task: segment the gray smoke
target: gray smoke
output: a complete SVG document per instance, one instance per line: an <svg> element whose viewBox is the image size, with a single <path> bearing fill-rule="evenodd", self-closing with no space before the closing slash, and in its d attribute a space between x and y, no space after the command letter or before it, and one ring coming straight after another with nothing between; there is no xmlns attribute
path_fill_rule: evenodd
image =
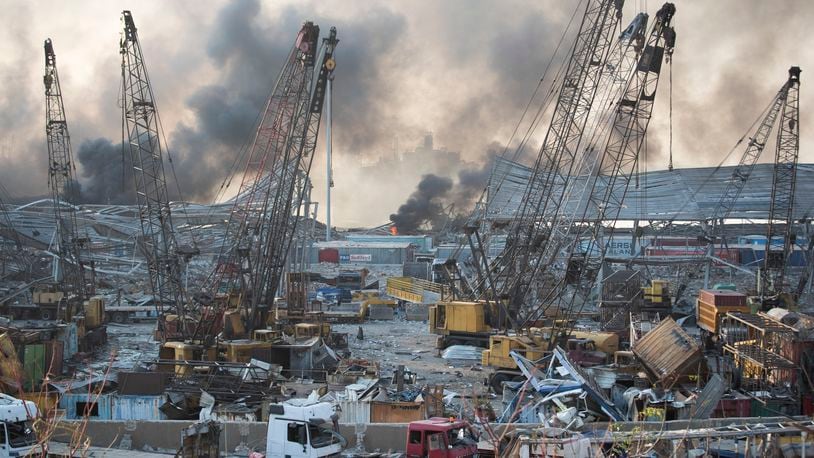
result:
<svg viewBox="0 0 814 458"><path fill-rule="evenodd" d="M436 228L445 221L444 202L453 185L451 178L441 177L432 174L428 174L423 176L417 188L404 204L400 206L397 213L390 215L390 219L394 224L400 234L411 234L416 232L426 223Z"/></svg>
<svg viewBox="0 0 814 458"><path fill-rule="evenodd" d="M171 145L178 158L175 169L186 199L209 200L220 184L230 173L239 151L249 146L261 112L302 23L307 19L321 26L321 35L325 36L331 26L337 26L340 43L336 53L337 66L334 93L334 111L335 147L344 152L362 152L364 146L374 144L387 135L386 126L376 120L385 119L387 108L376 102L377 93L387 89L387 83L377 83L379 58L388 53L405 28L404 18L385 10L375 10L362 18L335 20L313 16L311 5L288 7L273 24L260 19L261 4L258 0L229 3L218 15L207 44L207 54L214 65L223 70L219 83L199 88L186 102L195 116L194 125L179 124L172 135ZM387 34L391 39L380 39Z"/></svg>

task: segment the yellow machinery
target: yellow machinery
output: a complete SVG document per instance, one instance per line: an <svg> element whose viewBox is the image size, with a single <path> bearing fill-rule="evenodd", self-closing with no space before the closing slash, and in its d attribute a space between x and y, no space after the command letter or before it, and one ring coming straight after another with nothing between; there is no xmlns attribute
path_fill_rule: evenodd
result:
<svg viewBox="0 0 814 458"><path fill-rule="evenodd" d="M159 348L159 359L164 360L187 361L216 361L217 348L213 347L206 348L202 345L179 342L166 342ZM185 375L194 369L192 366L184 364L178 364L174 366L159 366L160 370L169 371L173 370L177 375Z"/></svg>
<svg viewBox="0 0 814 458"><path fill-rule="evenodd" d="M522 335L492 335L489 339L489 348L482 353L482 365L502 369L517 369L514 359L509 355L512 350L524 357L532 361L540 359L544 356L547 349L547 345L541 346L528 336Z"/></svg>
<svg viewBox="0 0 814 458"><path fill-rule="evenodd" d="M669 283L665 280L659 280L655 279L651 281L649 286L642 287L644 301L646 305L670 307L671 301L669 291Z"/></svg>
<svg viewBox="0 0 814 458"><path fill-rule="evenodd" d="M321 337L326 338L331 336L331 326L327 323L318 324L312 323L297 323L294 327L294 336L295 340L306 340L315 337Z"/></svg>
<svg viewBox="0 0 814 458"><path fill-rule="evenodd" d="M257 329L252 332L252 340L263 342L272 342L276 340L280 337L280 333L278 330L268 329Z"/></svg>
<svg viewBox="0 0 814 458"><path fill-rule="evenodd" d="M426 303L439 299L443 301L451 296L451 292L448 286L412 277L389 277L387 280L386 289L387 295L409 302L416 303Z"/></svg>
<svg viewBox="0 0 814 458"><path fill-rule="evenodd" d="M39 307L39 318L45 320L50 320L61 319L67 321L73 320L72 319L77 307L82 304L75 304L71 298L65 299L65 295L62 291L58 291L54 285L46 286L35 288L32 293L33 302Z"/></svg>
<svg viewBox="0 0 814 458"><path fill-rule="evenodd" d="M235 362L246 363L251 361L253 350L265 350L269 349L273 346L272 342L264 342L249 340L236 340L232 341L222 342L221 347L223 350L223 360L230 362Z"/></svg>
<svg viewBox="0 0 814 458"><path fill-rule="evenodd" d="M84 307L85 325L87 329L94 329L99 327L104 323L105 311L105 305L104 298L99 296L94 296L84 302Z"/></svg>
<svg viewBox="0 0 814 458"><path fill-rule="evenodd" d="M445 348L449 346L462 344L486 347L493 330L487 323L486 306L485 302L465 302L454 301L450 302L440 302L429 307L429 328L430 332L438 335L437 348Z"/></svg>
<svg viewBox="0 0 814 458"><path fill-rule="evenodd" d="M368 294L360 295L361 301L359 311L359 322L364 321L367 317L370 306L379 305L385 305L393 308L397 307L398 303L396 300L390 299L385 299L378 296L378 292L376 295ZM353 299L356 300L356 295Z"/></svg>

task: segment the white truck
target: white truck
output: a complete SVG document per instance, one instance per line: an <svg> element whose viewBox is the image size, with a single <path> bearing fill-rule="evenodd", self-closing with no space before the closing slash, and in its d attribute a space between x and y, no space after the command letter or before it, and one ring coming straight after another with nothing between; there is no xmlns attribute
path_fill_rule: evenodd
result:
<svg viewBox="0 0 814 458"><path fill-rule="evenodd" d="M0 394L0 457L17 457L28 456L34 453L38 442L32 423L38 412L35 404L31 401L24 401L5 394Z"/></svg>
<svg viewBox="0 0 814 458"><path fill-rule="evenodd" d="M333 404L326 402L317 402L300 399L293 399L281 404L270 404L269 409L269 421L267 437L266 458L304 458L325 457L338 455L344 448L347 443L346 439L338 433L338 415Z"/></svg>

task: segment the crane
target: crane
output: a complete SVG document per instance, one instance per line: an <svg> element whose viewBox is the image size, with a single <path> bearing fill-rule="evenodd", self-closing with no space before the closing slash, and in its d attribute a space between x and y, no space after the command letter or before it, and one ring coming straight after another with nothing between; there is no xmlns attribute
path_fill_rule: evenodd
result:
<svg viewBox="0 0 814 458"><path fill-rule="evenodd" d="M771 198L767 229L767 242L763 265L758 280L758 293L763 303L772 302L779 293L783 292L786 287L785 282L786 267L792 252L795 239L793 228L793 210L797 168L799 153L799 99L800 67L794 66L789 69L788 87L780 116L774 161ZM776 249L772 240L777 236L782 237L783 243L781 249Z"/></svg>
<svg viewBox="0 0 814 458"><path fill-rule="evenodd" d="M228 259L226 266L214 274L211 289L217 292L224 283L228 290L238 290L237 306L247 311L247 329L251 330L258 325L263 311L272 303L279 288L296 228L301 215L303 199L310 189L309 174L316 146L327 82L332 76L335 65L333 54L337 44L336 29L332 28L319 47L319 26L307 21L301 28L268 100L249 153L239 192L229 221L222 251ZM215 319L196 328L195 337L210 338Z"/></svg>
<svg viewBox="0 0 814 458"><path fill-rule="evenodd" d="M158 330L164 339L185 339L187 334L187 319L185 294L181 280L182 276L181 255L192 255L179 249L176 239L171 214L163 160L164 150L159 133L159 123L154 94L148 76L136 27L130 11L123 11L120 50L122 61L122 100L123 140L126 144L132 165L142 236L140 241L147 263L154 302L159 313ZM175 312L180 318L177 333L166 328L164 304L171 304Z"/></svg>
<svg viewBox="0 0 814 458"><path fill-rule="evenodd" d="M81 303L93 290L93 279L88 283L82 253L90 242L86 234L80 236L76 216L76 211L70 199L75 199L78 192L74 175L75 169L61 88L53 44L51 38L44 41L45 67L44 81L46 104L46 123L45 127L47 139L49 185L52 198L56 225L57 261L57 275L55 276L66 299L73 296Z"/></svg>

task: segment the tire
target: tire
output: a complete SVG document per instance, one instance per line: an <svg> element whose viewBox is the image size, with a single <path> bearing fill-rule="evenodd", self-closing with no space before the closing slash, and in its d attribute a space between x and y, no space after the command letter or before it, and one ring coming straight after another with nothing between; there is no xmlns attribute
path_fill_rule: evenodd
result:
<svg viewBox="0 0 814 458"><path fill-rule="evenodd" d="M121 312L115 312L112 317L112 321L115 323L119 324L123 324L127 322L127 317L125 313Z"/></svg>
<svg viewBox="0 0 814 458"><path fill-rule="evenodd" d="M41 310L40 317L40 319L45 320L51 320L51 314L50 310Z"/></svg>

